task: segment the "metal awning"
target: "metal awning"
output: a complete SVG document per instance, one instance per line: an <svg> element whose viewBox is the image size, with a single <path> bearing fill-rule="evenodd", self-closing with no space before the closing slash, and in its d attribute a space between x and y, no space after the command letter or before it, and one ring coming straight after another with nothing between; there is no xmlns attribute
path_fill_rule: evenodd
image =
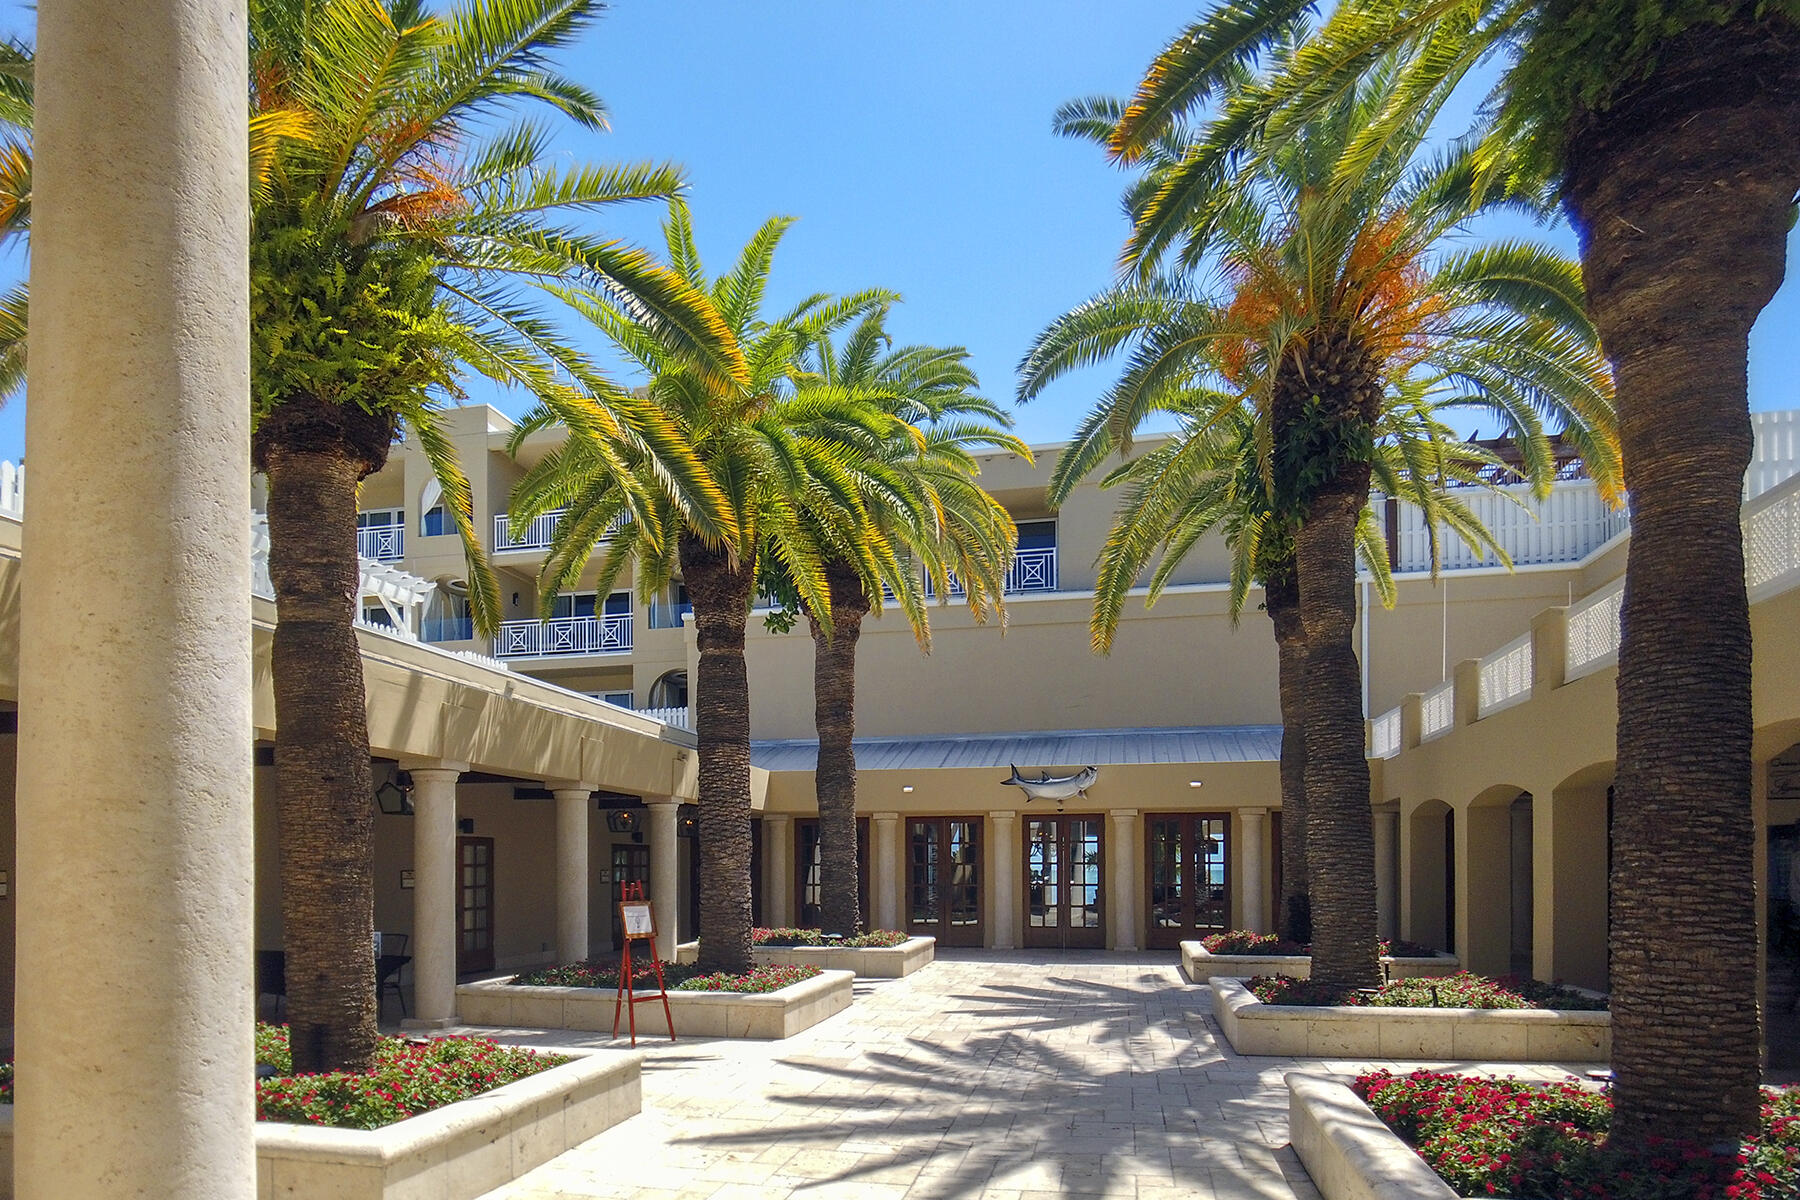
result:
<svg viewBox="0 0 1800 1200"><path fill-rule="evenodd" d="M1015 765L1030 769L1088 766L1279 761L1281 726L1255 725L998 733L859 738L853 742L859 770L987 768ZM771 771L810 771L816 768L817 744L815 739L753 741L752 764Z"/></svg>

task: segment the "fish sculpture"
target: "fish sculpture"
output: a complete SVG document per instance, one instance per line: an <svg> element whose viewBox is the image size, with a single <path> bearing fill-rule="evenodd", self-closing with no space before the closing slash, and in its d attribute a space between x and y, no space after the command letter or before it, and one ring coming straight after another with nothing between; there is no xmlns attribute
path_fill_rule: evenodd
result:
<svg viewBox="0 0 1800 1200"><path fill-rule="evenodd" d="M1019 787L1025 794L1028 800L1049 799L1061 802L1078 795L1086 799L1086 790L1097 780L1098 766L1089 766L1070 776L1054 777L1045 772L1035 779L1021 775L1016 765L1012 765L1010 778L1002 781L1003 785Z"/></svg>

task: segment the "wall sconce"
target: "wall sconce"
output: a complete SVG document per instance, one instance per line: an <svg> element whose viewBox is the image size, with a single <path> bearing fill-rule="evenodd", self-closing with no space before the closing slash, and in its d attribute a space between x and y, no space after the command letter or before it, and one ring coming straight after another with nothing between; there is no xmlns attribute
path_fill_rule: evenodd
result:
<svg viewBox="0 0 1800 1200"><path fill-rule="evenodd" d="M414 808L411 800L412 782L409 774L402 771L397 773L376 789L375 798L380 812L386 815L414 816Z"/></svg>
<svg viewBox="0 0 1800 1200"><path fill-rule="evenodd" d="M399 885L401 889L413 889L415 886L415 873L414 869L404 868L400 872L400 881Z"/></svg>
<svg viewBox="0 0 1800 1200"><path fill-rule="evenodd" d="M678 836L688 838L697 838L697 805L679 805L677 828Z"/></svg>
<svg viewBox="0 0 1800 1200"><path fill-rule="evenodd" d="M617 833L636 833L639 829L639 813L635 810L622 809L609 811L607 825L610 832Z"/></svg>

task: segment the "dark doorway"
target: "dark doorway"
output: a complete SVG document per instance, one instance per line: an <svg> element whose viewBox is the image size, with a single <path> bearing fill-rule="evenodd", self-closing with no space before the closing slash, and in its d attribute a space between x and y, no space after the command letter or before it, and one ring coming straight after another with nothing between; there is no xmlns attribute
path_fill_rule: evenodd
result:
<svg viewBox="0 0 1800 1200"><path fill-rule="evenodd" d="M822 866L822 849L820 835L820 823L816 818L798 820L795 824L796 850L796 888L797 926L801 928L818 928L821 920ZM869 927L869 827L867 818L857 817L858 908L859 922L866 931Z"/></svg>
<svg viewBox="0 0 1800 1200"><path fill-rule="evenodd" d="M457 970L459 974L494 971L495 966L494 941L494 879L493 875L494 839L462 836L457 839L460 869Z"/></svg>

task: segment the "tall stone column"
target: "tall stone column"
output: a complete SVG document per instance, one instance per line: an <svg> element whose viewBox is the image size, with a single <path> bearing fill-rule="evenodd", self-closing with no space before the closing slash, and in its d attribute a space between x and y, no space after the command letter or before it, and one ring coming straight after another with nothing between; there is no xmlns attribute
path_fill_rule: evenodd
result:
<svg viewBox="0 0 1800 1200"><path fill-rule="evenodd" d="M765 890L764 919L773 927L793 926L794 922L792 889L794 884L793 849L793 835L791 818L785 815L768 814L764 818Z"/></svg>
<svg viewBox="0 0 1800 1200"><path fill-rule="evenodd" d="M457 856L457 781L466 764L432 760L402 763L413 781L415 879L412 950L415 997L413 1017L403 1023L410 1028L442 1028L455 1022L460 867Z"/></svg>
<svg viewBox="0 0 1800 1200"><path fill-rule="evenodd" d="M1259 932L1266 930L1264 857L1266 853L1266 827L1268 812L1267 808L1243 808L1238 810L1241 834L1238 858L1239 888L1242 906L1242 928Z"/></svg>
<svg viewBox="0 0 1800 1200"><path fill-rule="evenodd" d="M245 3L237 0L119 4L111 0L57 0L38 11L31 322L30 515L24 531L17 792L17 968L14 1187L19 1197L248 1196L256 1195L252 1098L253 794L249 604L248 338Z"/></svg>
<svg viewBox="0 0 1800 1200"><path fill-rule="evenodd" d="M649 835L651 854L651 899L657 925L656 949L658 957L665 962L673 962L680 937L679 919L680 909L678 824L679 801L673 796L649 796L645 798L649 811Z"/></svg>
<svg viewBox="0 0 1800 1200"><path fill-rule="evenodd" d="M1378 936L1385 939L1397 939L1400 890L1399 851L1399 814L1397 806L1374 809L1374 850Z"/></svg>
<svg viewBox="0 0 1800 1200"><path fill-rule="evenodd" d="M1108 813L1109 868L1108 899L1113 934L1112 947L1119 950L1134 950L1138 948L1137 919L1142 903L1138 887L1137 864L1141 848L1138 833L1138 811L1134 809L1115 809Z"/></svg>
<svg viewBox="0 0 1800 1200"><path fill-rule="evenodd" d="M900 855L899 830L899 813L888 812L872 814L871 876L870 885L871 922L877 929L900 929L901 925L898 900Z"/></svg>
<svg viewBox="0 0 1800 1200"><path fill-rule="evenodd" d="M585 784L558 784L551 787L556 809L556 950L559 963L585 961L590 955L589 916L589 825L593 788Z"/></svg>
<svg viewBox="0 0 1800 1200"><path fill-rule="evenodd" d="M1018 919L1020 908L1018 881L1021 868L1017 813L1011 810L989 811L989 840L992 852L991 891L991 943L994 949L1014 949L1018 944Z"/></svg>

